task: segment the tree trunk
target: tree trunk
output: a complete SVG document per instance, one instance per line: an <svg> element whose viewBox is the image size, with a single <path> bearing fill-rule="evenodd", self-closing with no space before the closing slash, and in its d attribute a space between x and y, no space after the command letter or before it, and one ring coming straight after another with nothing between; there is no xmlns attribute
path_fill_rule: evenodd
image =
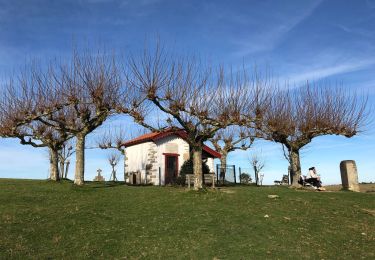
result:
<svg viewBox="0 0 375 260"><path fill-rule="evenodd" d="M194 184L194 189L197 190L201 189L203 188L203 184L202 180L203 176L202 165L202 147L194 147L192 153L193 151L193 170L195 179Z"/></svg>
<svg viewBox="0 0 375 260"><path fill-rule="evenodd" d="M59 167L60 173L60 178L63 179L64 179L65 173L65 162L60 160L60 169Z"/></svg>
<svg viewBox="0 0 375 260"><path fill-rule="evenodd" d="M112 165L111 168L112 166L111 180L115 182L117 181L116 171L115 170L115 166Z"/></svg>
<svg viewBox="0 0 375 260"><path fill-rule="evenodd" d="M123 171L124 177L124 183L126 183L126 153L124 150L123 154L124 158L123 157L124 162L123 167L124 173Z"/></svg>
<svg viewBox="0 0 375 260"><path fill-rule="evenodd" d="M253 165L254 173L255 180L256 186L259 186L259 176L258 169L256 165Z"/></svg>
<svg viewBox="0 0 375 260"><path fill-rule="evenodd" d="M66 164L65 173L64 171L65 175L64 178L67 179L68 172L70 163L69 159L68 161L67 159Z"/></svg>
<svg viewBox="0 0 375 260"><path fill-rule="evenodd" d="M58 151L55 149L49 148L50 162L50 179L54 181L59 181L60 177L59 175L58 162Z"/></svg>
<svg viewBox="0 0 375 260"><path fill-rule="evenodd" d="M76 148L76 164L75 173L74 184L79 185L83 185L84 183L84 176L85 156L85 135L81 134L79 135L77 135Z"/></svg>
<svg viewBox="0 0 375 260"><path fill-rule="evenodd" d="M220 166L220 176L222 180L222 184L225 184L225 179L227 163L227 154L228 153L222 152L220 160L221 165Z"/></svg>
<svg viewBox="0 0 375 260"><path fill-rule="evenodd" d="M291 185L294 187L300 187L300 185L298 182L299 178L300 180L301 172L301 168L299 151L297 150L298 151L291 150L289 152L291 172Z"/></svg>

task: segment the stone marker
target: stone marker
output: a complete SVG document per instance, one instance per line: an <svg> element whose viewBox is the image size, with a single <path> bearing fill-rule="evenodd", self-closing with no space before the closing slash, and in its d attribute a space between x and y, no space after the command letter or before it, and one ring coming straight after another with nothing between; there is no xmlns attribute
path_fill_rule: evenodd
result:
<svg viewBox="0 0 375 260"><path fill-rule="evenodd" d="M344 190L348 190L358 192L360 191L358 181L358 176L356 164L354 160L345 160L340 163L340 170L341 174L342 184Z"/></svg>
<svg viewBox="0 0 375 260"><path fill-rule="evenodd" d="M101 174L102 170L100 169L97 170L98 175L96 176L95 177L93 181L96 181L101 182L105 181L105 179Z"/></svg>

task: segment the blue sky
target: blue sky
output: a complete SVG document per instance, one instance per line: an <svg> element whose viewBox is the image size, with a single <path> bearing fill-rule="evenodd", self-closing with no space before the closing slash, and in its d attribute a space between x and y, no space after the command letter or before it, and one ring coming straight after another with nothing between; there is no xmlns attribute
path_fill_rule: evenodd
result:
<svg viewBox="0 0 375 260"><path fill-rule="evenodd" d="M93 42L122 53L137 51L149 39L158 37L176 52L197 54L214 63L223 63L238 66L242 64L270 68L275 77L297 85L307 80L314 81L322 80L342 83L346 88L369 93L370 104L375 105L375 0L267 1L203 1L131 0L19 1L0 1L0 83L28 60L36 58L42 60L70 55L73 44L83 45ZM311 166L315 165L326 183L340 183L339 164L341 160L352 159L357 161L360 181L375 181L375 132L370 125L364 133L351 139L336 136L316 138L302 153L302 166L304 173ZM16 140L4 139L0 141L0 177L35 178L46 178L48 170L47 151L19 145ZM287 167L280 145L259 141L253 149L262 154L267 164L264 170L266 184L281 178ZM110 175L106 160L108 152L89 150L87 154L87 179L92 179L97 168L102 168L105 174ZM234 152L228 159L243 168L249 167L250 152ZM117 118L106 123L96 134L113 125L133 125L129 118Z"/></svg>

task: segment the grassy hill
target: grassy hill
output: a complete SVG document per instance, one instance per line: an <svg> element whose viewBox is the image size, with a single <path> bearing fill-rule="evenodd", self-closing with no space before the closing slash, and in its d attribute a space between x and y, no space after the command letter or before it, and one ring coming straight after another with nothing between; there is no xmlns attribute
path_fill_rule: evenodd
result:
<svg viewBox="0 0 375 260"><path fill-rule="evenodd" d="M39 259L52 258L56 259L99 258L103 259L114 258L137 259L143 258L170 259L329 259L375 259L375 197L373 193L295 191L284 187L236 187L198 193L181 188L165 187L134 187L121 185L89 184L84 187L74 187L70 182L54 183L46 181L16 180L1 179L0 184L0 258L32 258ZM279 195L275 200L267 197L272 194Z"/></svg>

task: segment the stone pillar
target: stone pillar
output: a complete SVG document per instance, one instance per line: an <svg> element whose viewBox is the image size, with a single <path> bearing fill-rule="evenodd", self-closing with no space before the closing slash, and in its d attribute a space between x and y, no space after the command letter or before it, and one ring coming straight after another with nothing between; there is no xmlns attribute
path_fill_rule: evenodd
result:
<svg viewBox="0 0 375 260"><path fill-rule="evenodd" d="M346 190L358 192L360 191L358 181L358 176L356 164L354 160L345 160L347 161L342 161L340 164L340 168L342 183L343 189Z"/></svg>

